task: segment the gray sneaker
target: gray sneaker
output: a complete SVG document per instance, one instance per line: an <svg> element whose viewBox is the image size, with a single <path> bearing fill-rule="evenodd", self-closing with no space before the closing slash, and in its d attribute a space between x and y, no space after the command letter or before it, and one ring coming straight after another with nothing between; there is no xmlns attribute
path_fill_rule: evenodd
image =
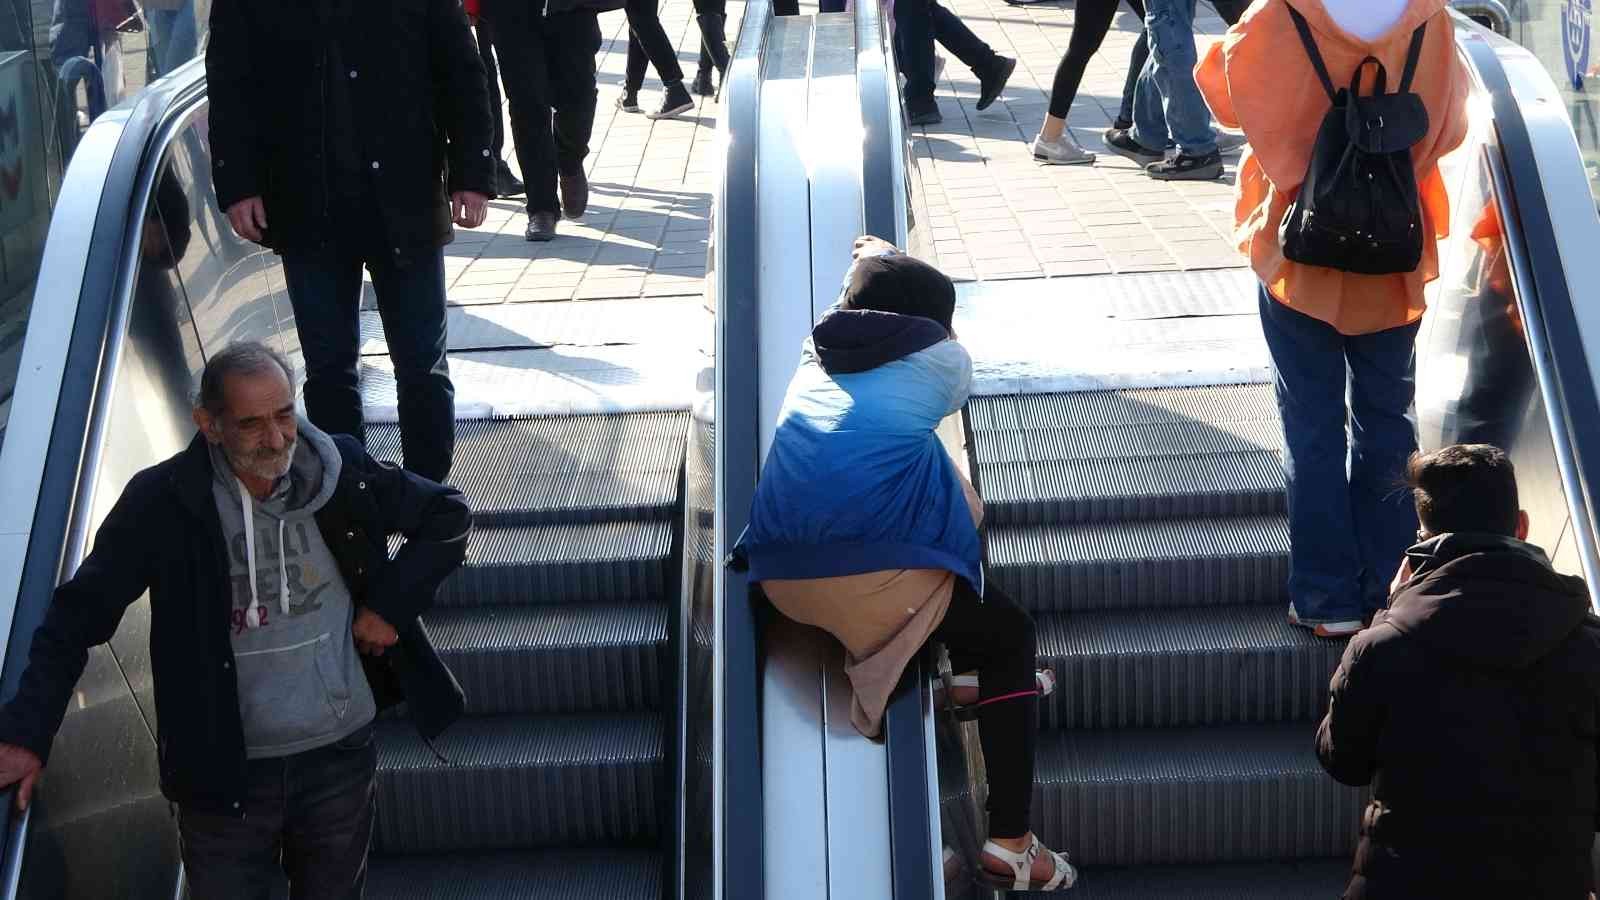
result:
<svg viewBox="0 0 1600 900"><path fill-rule="evenodd" d="M1048 165L1078 165L1094 163L1096 154L1081 147L1074 139L1069 131L1064 131L1058 140L1051 142L1045 141L1041 135L1036 138L1032 145L1032 153L1035 161Z"/></svg>
<svg viewBox="0 0 1600 900"><path fill-rule="evenodd" d="M1247 138L1241 134L1218 130L1216 134L1217 151L1223 155L1229 155L1239 150L1248 144Z"/></svg>

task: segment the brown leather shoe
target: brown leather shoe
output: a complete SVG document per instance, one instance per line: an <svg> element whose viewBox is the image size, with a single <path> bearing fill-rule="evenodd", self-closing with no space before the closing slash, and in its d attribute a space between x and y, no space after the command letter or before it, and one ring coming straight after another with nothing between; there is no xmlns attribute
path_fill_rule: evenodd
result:
<svg viewBox="0 0 1600 900"><path fill-rule="evenodd" d="M575 220L582 217L586 211L589 197L589 186L586 176L581 173L576 175L560 175L559 182L563 211L566 218Z"/></svg>
<svg viewBox="0 0 1600 900"><path fill-rule="evenodd" d="M532 242L550 242L557 236L557 228L558 216L552 212L534 212L529 214L529 223L525 232L525 240Z"/></svg>

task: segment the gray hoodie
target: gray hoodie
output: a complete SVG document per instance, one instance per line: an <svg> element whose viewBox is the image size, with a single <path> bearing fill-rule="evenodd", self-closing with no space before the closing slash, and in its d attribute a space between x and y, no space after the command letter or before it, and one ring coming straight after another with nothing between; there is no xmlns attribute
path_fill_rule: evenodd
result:
<svg viewBox="0 0 1600 900"><path fill-rule="evenodd" d="M299 438L288 474L278 481L268 499L257 501L244 491L220 447L212 444L213 490L229 555L232 596L231 637L235 657L241 718L248 757L254 759L290 755L323 746L348 736L373 720L377 708L352 638L353 604L337 563L322 537L314 517L333 495L342 462L333 440L301 417L298 427ZM248 533L244 524L248 515L253 527Z"/></svg>

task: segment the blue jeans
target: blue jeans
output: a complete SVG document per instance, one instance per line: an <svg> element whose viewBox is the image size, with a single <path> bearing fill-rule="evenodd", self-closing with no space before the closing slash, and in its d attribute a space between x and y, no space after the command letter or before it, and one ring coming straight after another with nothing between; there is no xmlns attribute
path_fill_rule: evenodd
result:
<svg viewBox="0 0 1600 900"><path fill-rule="evenodd" d="M1147 31L1142 31L1132 51L1117 119L1118 123L1129 123L1133 122L1136 90L1140 75L1149 57L1149 49ZM1236 24L1250 4L1248 0L1212 0L1212 4L1226 24L1230 26Z"/></svg>
<svg viewBox="0 0 1600 900"><path fill-rule="evenodd" d="M397 262L381 252L368 255L339 251L286 253L283 267L306 365L305 403L309 420L326 432L364 438L362 402L359 386L360 310L363 262L372 274L374 290L395 375L404 464L408 470L434 481L445 482L451 466L454 438L454 393L446 356L446 291L442 249L418 252Z"/></svg>
<svg viewBox="0 0 1600 900"><path fill-rule="evenodd" d="M1414 543L1418 524L1412 498L1402 483L1406 460L1417 447L1411 409L1415 391L1414 346L1420 322L1362 336L1345 336L1326 323L1280 304L1262 287L1259 315L1275 369L1275 385L1284 433L1291 545L1289 595L1302 621L1315 623L1358 619L1385 604L1389 584L1407 547Z"/></svg>
<svg viewBox="0 0 1600 900"><path fill-rule="evenodd" d="M1196 0L1148 0L1145 30L1149 37L1150 56L1140 74L1135 97L1133 139L1146 149L1159 153L1173 143L1185 155L1204 155L1217 150L1216 136L1210 125L1210 112L1194 80L1193 71L1198 61L1193 28Z"/></svg>
<svg viewBox="0 0 1600 900"><path fill-rule="evenodd" d="M197 35L194 0L185 0L177 9L158 9L146 11L155 45L154 50L157 54L157 76L164 76L194 57L197 51Z"/></svg>
<svg viewBox="0 0 1600 900"><path fill-rule="evenodd" d="M372 725L335 744L286 757L253 760L248 763L245 816L239 818L179 808L179 827L182 857L192 900L268 900L275 883L288 876L291 900L359 900L364 894L368 853L374 824L375 741Z"/></svg>

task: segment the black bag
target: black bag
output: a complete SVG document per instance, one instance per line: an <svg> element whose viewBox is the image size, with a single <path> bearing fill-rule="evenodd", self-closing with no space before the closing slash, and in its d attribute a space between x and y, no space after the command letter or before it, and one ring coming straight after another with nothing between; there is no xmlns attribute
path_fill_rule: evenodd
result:
<svg viewBox="0 0 1600 900"><path fill-rule="evenodd" d="M1333 105L1320 126L1300 192L1285 214L1278 233L1285 257L1295 262L1356 273L1377 275L1412 272L1420 265L1425 238L1419 195L1410 151L1429 131L1428 113L1420 97L1410 91L1427 24L1420 25L1413 34L1398 91L1387 94L1387 71L1379 59L1369 56L1357 66L1348 89L1335 90L1306 20L1292 6L1289 11L1312 63ZM1373 94L1360 96L1361 78L1369 64L1377 67Z"/></svg>

